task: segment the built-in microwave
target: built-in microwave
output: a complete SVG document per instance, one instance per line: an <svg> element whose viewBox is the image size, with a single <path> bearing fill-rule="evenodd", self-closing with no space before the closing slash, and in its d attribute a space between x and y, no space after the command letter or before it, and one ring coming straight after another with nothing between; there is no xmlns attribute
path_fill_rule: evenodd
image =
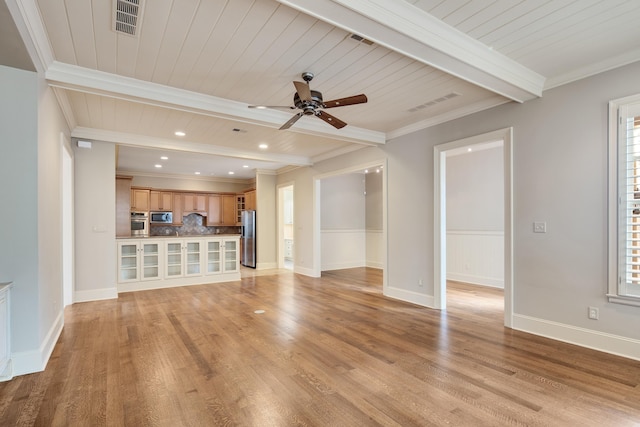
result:
<svg viewBox="0 0 640 427"><path fill-rule="evenodd" d="M150 215L150 222L153 223L161 223L170 224L173 222L172 217L172 212L151 212Z"/></svg>

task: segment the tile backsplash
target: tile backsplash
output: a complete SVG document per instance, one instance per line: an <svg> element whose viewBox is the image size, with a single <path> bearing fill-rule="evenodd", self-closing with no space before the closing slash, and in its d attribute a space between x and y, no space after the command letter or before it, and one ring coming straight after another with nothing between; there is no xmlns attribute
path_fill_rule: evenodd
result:
<svg viewBox="0 0 640 427"><path fill-rule="evenodd" d="M204 217L198 214L193 213L183 217L183 225L179 226L152 224L150 228L150 236L176 236L176 231L180 237L181 236L208 235L221 234L240 234L240 226L207 226L203 225Z"/></svg>

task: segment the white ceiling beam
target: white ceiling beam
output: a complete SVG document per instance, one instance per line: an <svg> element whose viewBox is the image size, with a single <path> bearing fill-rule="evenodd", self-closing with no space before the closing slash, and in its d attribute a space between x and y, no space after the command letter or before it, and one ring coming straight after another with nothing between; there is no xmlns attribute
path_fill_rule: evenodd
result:
<svg viewBox="0 0 640 427"><path fill-rule="evenodd" d="M397 52L515 101L522 102L541 96L544 88L545 78L511 59L405 1L391 0L277 0L281 3L335 26L364 37Z"/></svg>
<svg viewBox="0 0 640 427"><path fill-rule="evenodd" d="M73 138L108 142L135 147L152 148L192 153L197 153L269 162L293 165L298 166L309 166L313 164L311 160L307 157L273 154L260 152L236 150L231 148L193 142L187 141L177 141L173 140L119 132L109 131L98 129L81 127L77 127L70 133Z"/></svg>
<svg viewBox="0 0 640 427"><path fill-rule="evenodd" d="M248 104L140 80L62 63L55 61L46 71L45 76L50 86L157 106L264 126L277 129L290 118L292 114L270 109L249 109ZM321 121L299 121L291 131L366 145L385 144L385 133L351 126L338 130Z"/></svg>

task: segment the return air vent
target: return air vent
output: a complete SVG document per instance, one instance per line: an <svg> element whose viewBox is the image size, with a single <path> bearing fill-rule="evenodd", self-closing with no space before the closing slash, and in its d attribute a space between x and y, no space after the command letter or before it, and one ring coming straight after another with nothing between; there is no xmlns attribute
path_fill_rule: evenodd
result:
<svg viewBox="0 0 640 427"><path fill-rule="evenodd" d="M141 4L143 0L114 0L114 17L113 21L114 25L113 29L117 32L133 36L137 36L137 28L141 21L142 15L142 6Z"/></svg>
<svg viewBox="0 0 640 427"><path fill-rule="evenodd" d="M427 108L449 100L459 96L461 96L461 94L454 92L445 95L427 102L423 104L418 105L406 111L412 113L413 113L425 108Z"/></svg>

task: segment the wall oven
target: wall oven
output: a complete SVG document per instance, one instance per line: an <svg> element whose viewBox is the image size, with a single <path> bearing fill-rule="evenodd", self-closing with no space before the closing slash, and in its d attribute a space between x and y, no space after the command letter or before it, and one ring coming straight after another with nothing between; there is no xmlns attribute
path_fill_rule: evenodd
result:
<svg viewBox="0 0 640 427"><path fill-rule="evenodd" d="M149 217L147 212L131 212L131 236L149 236Z"/></svg>

